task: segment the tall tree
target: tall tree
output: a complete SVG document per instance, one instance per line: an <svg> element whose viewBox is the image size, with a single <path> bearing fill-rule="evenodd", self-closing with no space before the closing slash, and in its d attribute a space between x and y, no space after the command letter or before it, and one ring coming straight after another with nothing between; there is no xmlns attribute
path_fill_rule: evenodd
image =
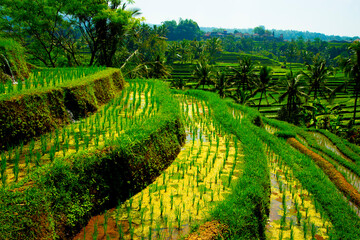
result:
<svg viewBox="0 0 360 240"><path fill-rule="evenodd" d="M288 115L288 120L294 119L291 117L301 105L303 99L308 97L308 95L304 92L305 88L303 81L301 81L301 74L294 74L291 70L286 76L285 80L284 81L284 93L279 97L279 101L280 103L287 99L286 110L286 111Z"/></svg>
<svg viewBox="0 0 360 240"><path fill-rule="evenodd" d="M244 56L239 62L239 67L237 68L231 68L232 73L233 71L232 79L233 83L237 86L237 90L238 92L241 88L243 92L250 90L251 90L251 85L256 75L255 74L255 64L251 59L249 56Z"/></svg>
<svg viewBox="0 0 360 240"><path fill-rule="evenodd" d="M68 62L73 62L79 64L77 56L82 46L89 48L91 54L90 61L90 66L96 62L99 64L109 66L113 65L114 56L128 29L132 28L133 24L137 22L134 18L140 12L137 10L126 10L127 3L131 3L131 0L126 1L116 0L85 0L81 1L71 0L58 1L54 0L3 0L0 4L1 9L0 14L0 28L10 36L20 41L34 57L42 62L47 66L55 67L62 58L68 58ZM87 44L81 44L82 39Z"/></svg>
<svg viewBox="0 0 360 240"><path fill-rule="evenodd" d="M275 86L272 82L271 84L272 73L272 69L268 67L264 66L260 69L260 72L258 78L254 83L255 83L256 87L255 91L253 93L254 95L258 93L260 93L261 94L259 99L258 110L260 109L261 102L263 98L264 97L268 105L269 105L268 96L267 98L268 92L276 92L275 87ZM272 94L269 94L270 97L273 98L273 99L276 103L277 101L273 96Z"/></svg>
<svg viewBox="0 0 360 240"><path fill-rule="evenodd" d="M208 40L207 40L205 44L205 51L209 54L210 62L211 63L215 63L216 58L218 54L222 51L221 39L219 38L212 38Z"/></svg>
<svg viewBox="0 0 360 240"><path fill-rule="evenodd" d="M213 67L206 62L204 61L200 61L197 65L194 70L193 75L196 80L198 80L198 84L196 86L197 89L201 84L203 87L204 90L204 86L207 85L212 84L213 74Z"/></svg>
<svg viewBox="0 0 360 240"><path fill-rule="evenodd" d="M330 69L326 66L326 61L323 59L318 55L316 55L313 59L313 64L306 64L308 72L302 72L302 76L309 82L309 89L308 94L314 93L314 95L313 99L315 100L318 96L318 94L327 99L329 99L329 94L333 91L328 87L326 85L326 81L328 77L329 77L331 73Z"/></svg>
<svg viewBox="0 0 360 240"><path fill-rule="evenodd" d="M224 71L217 71L214 79L213 80L215 89L218 93L220 97L220 98L224 98L227 94L227 88L229 87L230 83L229 79Z"/></svg>
<svg viewBox="0 0 360 240"><path fill-rule="evenodd" d="M205 46L204 42L202 41L198 41L196 40L191 42L191 47L194 54L194 58L195 60L200 59L201 55L202 56Z"/></svg>
<svg viewBox="0 0 360 240"><path fill-rule="evenodd" d="M265 27L263 26L257 26L259 27L255 27L253 31L254 31L255 34L264 35L266 31L265 32Z"/></svg>
<svg viewBox="0 0 360 240"><path fill-rule="evenodd" d="M46 1L34 0L2 0L1 7L0 28L6 33L8 37L14 38L23 44L32 56L46 65L50 67L55 67L61 54L61 49L59 42L58 35L62 33L63 28L67 29L69 23L62 18L61 14L65 9L66 1L58 1L50 0Z"/></svg>
<svg viewBox="0 0 360 240"><path fill-rule="evenodd" d="M179 48L178 50L181 57L182 63L185 63L192 59L192 54L190 42L189 40L182 40L179 44Z"/></svg>
<svg viewBox="0 0 360 240"><path fill-rule="evenodd" d="M171 64L172 63L177 60L180 60L181 58L179 51L180 47L178 42L173 42L168 44L166 53L167 61L167 62Z"/></svg>
<svg viewBox="0 0 360 240"><path fill-rule="evenodd" d="M190 19L180 19L179 23L177 24L175 20L163 22L168 31L166 37L171 41L175 41L187 39L185 40L191 40L198 39L200 36L201 31L197 23L194 21Z"/></svg>
<svg viewBox="0 0 360 240"><path fill-rule="evenodd" d="M355 101L354 106L353 121L355 122L356 117L357 101L359 96L360 88L360 42L356 42L352 44L351 44L349 48L352 54L349 58L341 61L341 66L345 73L355 84L354 90L355 94Z"/></svg>
<svg viewBox="0 0 360 240"><path fill-rule="evenodd" d="M101 65L112 66L115 53L127 32L138 22L133 18L140 14L139 10L127 10L127 4L133 1L109 0L84 0L83 2L75 1L70 6L67 11L77 24L91 52L90 65L94 64L96 62Z"/></svg>

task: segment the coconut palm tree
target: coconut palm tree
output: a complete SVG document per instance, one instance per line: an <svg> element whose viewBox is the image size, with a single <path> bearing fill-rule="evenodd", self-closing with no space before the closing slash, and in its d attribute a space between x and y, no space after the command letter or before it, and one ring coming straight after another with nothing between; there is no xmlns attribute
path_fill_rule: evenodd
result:
<svg viewBox="0 0 360 240"><path fill-rule="evenodd" d="M332 74L331 70L326 65L326 61L319 56L321 55L317 54L313 59L313 65L306 63L307 68L308 72L302 72L302 77L309 82L309 88L308 95L309 95L314 92L314 101L318 96L318 94L325 98L325 99L329 99L329 96L325 95L333 92L330 88L325 85L326 83L327 78Z"/></svg>
<svg viewBox="0 0 360 240"><path fill-rule="evenodd" d="M185 63L192 59L192 54L190 42L189 40L182 40L179 45L179 49L178 50L181 57L181 62L184 63Z"/></svg>
<svg viewBox="0 0 360 240"><path fill-rule="evenodd" d="M227 88L229 87L230 83L229 79L224 71L218 71L215 76L214 81L213 79L215 89L218 93L221 98L224 98L227 94Z"/></svg>
<svg viewBox="0 0 360 240"><path fill-rule="evenodd" d="M158 55L156 58L156 60L152 62L148 62L147 65L148 65L150 69L149 76L150 78L163 79L165 78L166 79L171 76L171 73L172 69L170 66L166 66L165 61L161 59L162 58Z"/></svg>
<svg viewBox="0 0 360 240"><path fill-rule="evenodd" d="M216 57L218 53L222 51L221 39L219 38L212 38L208 40L207 40L205 44L205 49L208 54L209 54L210 62L211 64L215 63Z"/></svg>
<svg viewBox="0 0 360 240"><path fill-rule="evenodd" d="M193 75L196 80L198 80L198 83L195 88L197 88L201 85L203 86L203 90L205 85L208 85L212 83L213 75L213 67L206 62L204 61L202 61L198 63L194 70Z"/></svg>
<svg viewBox="0 0 360 240"><path fill-rule="evenodd" d="M238 92L241 88L243 92L244 92L251 89L251 84L256 76L254 72L255 70L255 64L251 59L250 57L246 56L244 56L239 62L239 67L237 68L230 68L233 73L232 79L237 87Z"/></svg>
<svg viewBox="0 0 360 240"><path fill-rule="evenodd" d="M254 95L249 91L244 91L241 89L239 89L239 90L235 92L235 94L229 96L238 104L247 105L255 105L254 101L252 99Z"/></svg>
<svg viewBox="0 0 360 240"><path fill-rule="evenodd" d="M342 60L341 59L340 65L345 73L350 79L351 80L355 82L354 93L355 91L355 101L354 106L353 121L355 121L356 115L357 101L359 96L360 88L360 42L356 42L352 44L351 44L349 48L352 54L348 59Z"/></svg>
<svg viewBox="0 0 360 240"><path fill-rule="evenodd" d="M166 53L167 58L167 62L171 64L180 59L181 59L181 55L179 53L180 46L179 46L178 42L172 42L174 43L169 43L168 46Z"/></svg>
<svg viewBox="0 0 360 240"><path fill-rule="evenodd" d="M254 97L257 93L261 93L258 106L258 111L260 108L261 102L263 98L264 97L268 105L269 105L268 96L267 98L268 92L276 92L275 87L275 86L271 81L272 73L272 69L268 67L264 66L260 69L260 72L257 80L255 81L254 81L256 88L254 92L253 91ZM278 101L273 97L274 96L270 94L268 95L275 100L276 103Z"/></svg>
<svg viewBox="0 0 360 240"><path fill-rule="evenodd" d="M291 114L295 112L301 105L302 101L304 98L308 98L308 96L304 91L305 87L303 82L301 80L301 74L298 74L300 73L294 75L292 71L286 75L284 82L284 84L285 92L279 97L279 101L280 103L284 101L287 97L286 111L287 110L289 120L291 118Z"/></svg>
<svg viewBox="0 0 360 240"><path fill-rule="evenodd" d="M198 41L196 40L191 42L191 47L194 54L194 59L196 60L201 58L199 57L201 57L204 50L204 47L205 45L203 41Z"/></svg>

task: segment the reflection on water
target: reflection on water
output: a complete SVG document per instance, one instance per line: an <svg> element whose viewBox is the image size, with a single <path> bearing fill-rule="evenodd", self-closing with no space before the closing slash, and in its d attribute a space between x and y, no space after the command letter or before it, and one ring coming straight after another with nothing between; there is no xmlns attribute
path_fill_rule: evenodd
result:
<svg viewBox="0 0 360 240"><path fill-rule="evenodd" d="M327 149L331 151L337 155L347 160L348 161L352 162L352 160L347 157L341 152L340 151L326 136L320 133L316 132L309 132L316 140L319 145L326 148Z"/></svg>
<svg viewBox="0 0 360 240"><path fill-rule="evenodd" d="M281 160L267 145L265 147L270 165L271 188L270 205L270 211L266 234L267 239L310 239L313 237L316 239L328 239L332 225L322 212L322 211L318 203L314 201L312 195L302 188L301 183L294 177L291 169L282 164Z"/></svg>
<svg viewBox="0 0 360 240"><path fill-rule="evenodd" d="M190 97L179 96L184 116L186 131L186 141L181 151L173 163L150 185L137 194L118 206L117 210L113 213L113 217L123 224L122 228L125 234L125 239L138 239L180 239L190 232L191 225L205 220L209 216L209 212L214 203L223 200L225 196L231 193L231 185L242 175L242 162L241 145L236 139L223 133L220 128L212 119L208 108L205 103Z"/></svg>

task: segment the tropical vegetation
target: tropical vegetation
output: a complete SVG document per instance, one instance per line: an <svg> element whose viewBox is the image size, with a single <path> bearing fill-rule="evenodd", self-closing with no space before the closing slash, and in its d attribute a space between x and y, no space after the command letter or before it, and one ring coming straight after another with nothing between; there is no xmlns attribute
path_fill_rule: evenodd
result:
<svg viewBox="0 0 360 240"><path fill-rule="evenodd" d="M140 9L131 8L132 1L111 0L57 1L3 0L0 6L0 239L169 239L196 238L209 228L210 239L357 239L360 234L360 147L359 117L357 113L360 90L360 42L326 41L322 38L305 38L296 34L288 41L273 31L260 26L248 31L231 32L224 29L214 29L204 33L194 20L166 21L158 26L144 23Z"/></svg>

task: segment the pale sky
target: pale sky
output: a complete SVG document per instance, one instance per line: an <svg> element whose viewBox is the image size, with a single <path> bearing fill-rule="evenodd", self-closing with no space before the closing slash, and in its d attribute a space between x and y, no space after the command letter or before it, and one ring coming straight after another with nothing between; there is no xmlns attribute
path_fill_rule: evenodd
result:
<svg viewBox="0 0 360 240"><path fill-rule="evenodd" d="M166 20L192 19L197 22L200 27L235 28L253 28L262 25L267 29L308 31L323 33L329 35L352 36L360 36L360 0L223 0L219 1L211 0L179 0L175 1L167 0L135 0L135 4L128 6L140 8L143 17L145 17L147 23L158 24Z"/></svg>

